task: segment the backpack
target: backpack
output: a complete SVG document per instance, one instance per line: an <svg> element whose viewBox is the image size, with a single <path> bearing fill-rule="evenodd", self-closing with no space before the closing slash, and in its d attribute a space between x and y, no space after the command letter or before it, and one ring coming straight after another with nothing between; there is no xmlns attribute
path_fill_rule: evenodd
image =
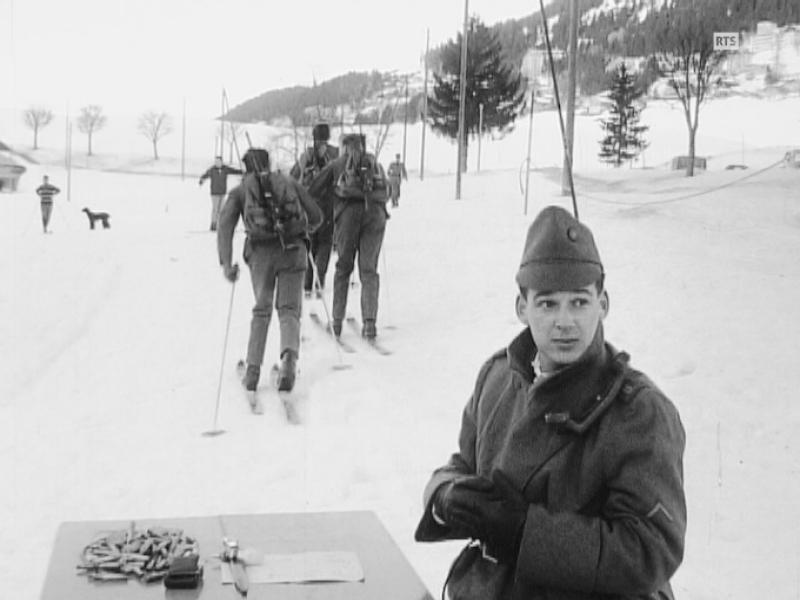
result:
<svg viewBox="0 0 800 600"><path fill-rule="evenodd" d="M328 146L325 153L321 158L316 152L314 147L308 147L302 157L302 170L300 180L302 185L307 188L315 176L332 160L338 157L338 150L332 146Z"/></svg>
<svg viewBox="0 0 800 600"><path fill-rule="evenodd" d="M243 182L245 194L243 221L250 241L265 241L278 239L282 241L304 237L307 231L308 219L292 182L286 177L278 173L269 172L260 174L248 173Z"/></svg>
<svg viewBox="0 0 800 600"><path fill-rule="evenodd" d="M388 187L385 173L383 168L371 154L364 154L359 164L355 165L351 158L348 158L344 169L336 183L335 190L338 197L345 198L361 198L378 202L386 202L388 198Z"/></svg>

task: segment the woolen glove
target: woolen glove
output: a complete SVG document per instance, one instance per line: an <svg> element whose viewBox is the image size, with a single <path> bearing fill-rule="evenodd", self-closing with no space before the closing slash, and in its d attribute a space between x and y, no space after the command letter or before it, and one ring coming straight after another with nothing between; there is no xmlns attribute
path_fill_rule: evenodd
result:
<svg viewBox="0 0 800 600"><path fill-rule="evenodd" d="M223 272L226 279L232 283L238 280L239 272L239 267L237 263L232 265L223 265Z"/></svg>
<svg viewBox="0 0 800 600"><path fill-rule="evenodd" d="M463 537L477 537L480 530L478 516L471 508L481 496L491 492L494 486L491 481L483 477L475 475L456 476L456 478L439 486L434 494L433 503L434 514L443 520L456 536Z"/></svg>
<svg viewBox="0 0 800 600"><path fill-rule="evenodd" d="M454 499L452 510L476 529L473 535L484 543L486 553L501 562L514 565L518 554L523 530L527 515L528 503L524 497L502 473L496 471L492 477L493 485L490 490L477 492L469 496L460 496ZM462 517L465 512L469 517Z"/></svg>

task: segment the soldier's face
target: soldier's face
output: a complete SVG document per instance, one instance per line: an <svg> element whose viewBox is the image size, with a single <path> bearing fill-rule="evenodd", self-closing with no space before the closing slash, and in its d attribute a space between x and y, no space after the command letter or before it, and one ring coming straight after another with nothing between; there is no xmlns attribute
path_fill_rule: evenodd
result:
<svg viewBox="0 0 800 600"><path fill-rule="evenodd" d="M314 142L314 147L317 155L321 157L325 154L327 147L327 142L318 140Z"/></svg>
<svg viewBox="0 0 800 600"><path fill-rule="evenodd" d="M591 343L600 323L608 312L608 297L605 291L598 293L596 286L593 284L576 290L555 292L528 290L527 297L517 296L517 313L521 322L529 327L539 353L541 367L545 371L552 371L575 362L580 358Z"/></svg>

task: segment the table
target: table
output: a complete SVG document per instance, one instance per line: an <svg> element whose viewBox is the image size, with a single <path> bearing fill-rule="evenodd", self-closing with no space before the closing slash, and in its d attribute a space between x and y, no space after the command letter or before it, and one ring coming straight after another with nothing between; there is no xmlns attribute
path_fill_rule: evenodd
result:
<svg viewBox="0 0 800 600"><path fill-rule="evenodd" d="M352 512L286 513L197 517L166 519L135 519L137 529L155 526L183 529L186 535L196 538L199 544L201 562L221 549L223 535L238 540L241 548L255 548L267 555L322 551L356 552L364 572L364 581L352 582L289 584L251 584L247 600L361 600L434 600L376 515L368 511ZM167 590L161 581L144 585L134 578L126 582L92 582L76 571L82 549L95 538L105 532L124 529L131 525L129 521L112 521L63 522L59 527L40 600L148 600L152 599L185 600L235 600L241 597L232 586L220 584L220 571L214 560L206 562L202 586L195 590Z"/></svg>

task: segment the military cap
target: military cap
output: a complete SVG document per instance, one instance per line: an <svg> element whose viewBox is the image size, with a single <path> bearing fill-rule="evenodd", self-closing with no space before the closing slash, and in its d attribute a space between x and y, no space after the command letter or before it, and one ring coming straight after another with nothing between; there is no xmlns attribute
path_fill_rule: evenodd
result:
<svg viewBox="0 0 800 600"><path fill-rule="evenodd" d="M519 269L515 278L520 287L542 291L565 291L578 289L599 281L604 275L602 263L592 234L588 227L578 221L565 209L555 206L548 206L541 211L529 227Z"/></svg>
<svg viewBox="0 0 800 600"><path fill-rule="evenodd" d="M327 142L330 138L330 129L328 123L318 123L313 126L312 132L312 136L314 141L325 141Z"/></svg>

